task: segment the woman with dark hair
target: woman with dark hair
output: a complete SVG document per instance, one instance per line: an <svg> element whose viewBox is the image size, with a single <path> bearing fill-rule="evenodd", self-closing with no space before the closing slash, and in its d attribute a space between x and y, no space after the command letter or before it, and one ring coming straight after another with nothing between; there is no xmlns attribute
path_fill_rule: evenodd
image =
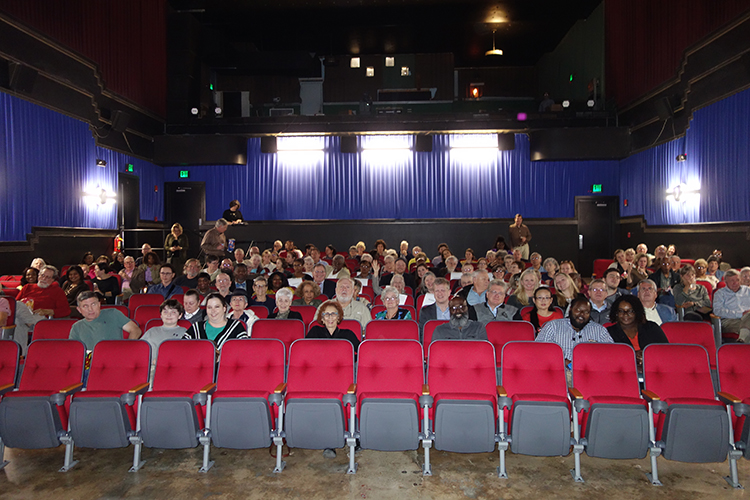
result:
<svg viewBox="0 0 750 500"><path fill-rule="evenodd" d="M81 317L80 313L78 312L76 299L81 292L90 290L84 280L83 270L79 266L75 265L68 268L66 275L66 279L62 286L64 292L68 301L71 311L71 316L77 317Z"/></svg>
<svg viewBox="0 0 750 500"><path fill-rule="evenodd" d="M283 273L276 271L271 274L268 278L268 287L271 292L275 293L282 288L289 287L288 279L286 277Z"/></svg>
<svg viewBox="0 0 750 500"><path fill-rule="evenodd" d="M622 295L615 300L610 311L610 320L614 324L606 328L615 343L623 343L631 345L636 352L636 356L639 366L642 365L642 350L648 345L654 343L668 343L667 337L658 324L646 320L644 307L638 297L631 295Z"/></svg>
<svg viewBox="0 0 750 500"><path fill-rule="evenodd" d="M120 293L120 289L119 280L114 276L110 274L110 269L107 263L99 262L93 265L93 267L95 274L95 278L93 282L93 288L95 292L103 298L107 304L114 304L116 298Z"/></svg>
<svg viewBox="0 0 750 500"><path fill-rule="evenodd" d="M80 266L84 273L84 274L88 274L90 270L90 266L94 263L94 256L92 252L86 252L81 259Z"/></svg>
<svg viewBox="0 0 750 500"><path fill-rule="evenodd" d="M680 270L681 282L673 288L673 292L675 297L676 307L685 311L685 320L702 321L711 321L710 314L712 307L711 300L705 287L696 283L696 272L694 267L689 264L685 264Z"/></svg>
<svg viewBox="0 0 750 500"><path fill-rule="evenodd" d="M20 285L19 289L28 284L34 284L38 282L38 278L39 272L36 268L30 267L26 267L21 274Z"/></svg>
<svg viewBox="0 0 750 500"><path fill-rule="evenodd" d="M227 311L228 307L224 298L218 293L210 293L206 299L206 321L195 323L185 334L185 339L205 339L213 341L216 345L217 351L220 351L226 341L235 338L239 339L249 337L241 322L233 319L227 318Z"/></svg>
<svg viewBox="0 0 750 500"><path fill-rule="evenodd" d="M352 343L355 352L357 351L360 341L354 332L348 329L342 329L338 327L344 318L343 310L339 302L333 300L329 300L322 303L318 310L316 318L316 325L312 326L308 332L305 338L326 339L342 339L347 340Z"/></svg>
<svg viewBox="0 0 750 500"><path fill-rule="evenodd" d="M158 284L161 282L159 274L159 270L161 262L157 254L153 252L148 252L144 257L143 263L137 267L133 274L131 282L131 288L134 293L139 293L139 290L152 284Z"/></svg>
<svg viewBox="0 0 750 500"><path fill-rule="evenodd" d="M387 249L387 245L386 242L382 239L378 239L375 243L375 250L377 253L377 257L380 258L384 257L385 250Z"/></svg>
<svg viewBox="0 0 750 500"><path fill-rule="evenodd" d="M331 259L337 254L337 250L336 249L332 244L327 244L324 250L326 258Z"/></svg>
<svg viewBox="0 0 750 500"><path fill-rule="evenodd" d="M316 298L321 295L320 287L313 281L305 280L299 285L295 291L296 298L293 300L292 305L309 305L317 307L322 303L322 300Z"/></svg>
<svg viewBox="0 0 750 500"><path fill-rule="evenodd" d="M507 254L509 249L507 245L503 236L497 236L496 240L492 249L493 251L498 252L502 252L503 254Z"/></svg>
<svg viewBox="0 0 750 500"><path fill-rule="evenodd" d="M535 328L537 334L546 323L552 320L559 319L563 319L563 313L558 309L553 306L553 299L551 291L547 286L540 286L533 292L533 306L519 312L520 318L531 323Z"/></svg>

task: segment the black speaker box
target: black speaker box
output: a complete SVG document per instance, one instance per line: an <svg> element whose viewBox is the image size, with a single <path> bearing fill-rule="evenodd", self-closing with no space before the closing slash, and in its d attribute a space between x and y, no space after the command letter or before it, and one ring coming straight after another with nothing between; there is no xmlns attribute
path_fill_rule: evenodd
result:
<svg viewBox="0 0 750 500"><path fill-rule="evenodd" d="M116 110L113 115L111 123L111 127L112 131L119 132L124 132L128 125L129 124L130 116L129 114L120 110Z"/></svg>
<svg viewBox="0 0 750 500"><path fill-rule="evenodd" d="M38 72L34 69L17 63L11 72L9 85L10 89L16 92L31 93L33 90L38 74Z"/></svg>
<svg viewBox="0 0 750 500"><path fill-rule="evenodd" d="M417 152L432 152L433 146L433 137L430 135L417 135L416 137L415 148Z"/></svg>
<svg viewBox="0 0 750 500"><path fill-rule="evenodd" d="M658 100L655 103L656 110L658 115L661 120L666 120L673 116L673 110L670 101L668 97L663 97Z"/></svg>
<svg viewBox="0 0 750 500"><path fill-rule="evenodd" d="M340 136L340 145L341 153L358 153L357 142L357 136Z"/></svg>
<svg viewBox="0 0 750 500"><path fill-rule="evenodd" d="M262 136L261 139L261 153L277 153L277 141L275 136Z"/></svg>
<svg viewBox="0 0 750 500"><path fill-rule="evenodd" d="M498 133L498 149L501 151L510 151L515 149L515 133Z"/></svg>

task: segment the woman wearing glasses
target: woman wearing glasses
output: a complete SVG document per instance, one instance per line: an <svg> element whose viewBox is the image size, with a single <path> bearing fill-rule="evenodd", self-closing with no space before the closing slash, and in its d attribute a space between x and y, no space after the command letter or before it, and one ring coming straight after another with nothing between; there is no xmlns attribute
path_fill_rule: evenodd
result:
<svg viewBox="0 0 750 500"><path fill-rule="evenodd" d="M668 343L667 337L658 324L646 320L645 311L641 301L634 295L622 295L615 300L610 313L610 320L614 324L606 328L615 343L623 343L631 345L636 352L636 358L640 367L642 364L642 350L648 345L654 343Z"/></svg>
<svg viewBox="0 0 750 500"><path fill-rule="evenodd" d="M546 323L552 320L559 319L563 319L563 314L561 310L553 306L553 297L549 288L545 286L541 286L534 291L533 296L533 306L522 309L520 313L521 319L530 322L535 328L537 334Z"/></svg>
<svg viewBox="0 0 750 500"><path fill-rule="evenodd" d="M343 310L340 304L336 301L332 300L328 300L319 307L316 320L318 324L312 326L306 336L306 338L321 339L342 339L347 340L352 343L355 352L357 351L360 341L354 332L348 329L338 328L343 319Z"/></svg>

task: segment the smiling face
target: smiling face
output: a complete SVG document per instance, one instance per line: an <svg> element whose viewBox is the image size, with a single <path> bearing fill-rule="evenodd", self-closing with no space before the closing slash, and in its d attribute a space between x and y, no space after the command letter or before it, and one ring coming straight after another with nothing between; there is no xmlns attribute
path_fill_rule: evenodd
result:
<svg viewBox="0 0 750 500"><path fill-rule="evenodd" d="M638 289L638 297L641 301L644 307L649 308L654 306L657 295L657 291L652 283L648 283L640 282Z"/></svg>
<svg viewBox="0 0 750 500"><path fill-rule="evenodd" d="M277 294L276 300L276 304L280 313L284 313L290 309L291 303L291 299L286 296L278 296Z"/></svg>
<svg viewBox="0 0 750 500"><path fill-rule="evenodd" d="M522 278L521 283L527 295L527 296L531 296L533 292L537 285L537 281L535 277L531 272Z"/></svg>
<svg viewBox="0 0 750 500"><path fill-rule="evenodd" d="M169 307L164 307L160 315L163 323L165 327L173 327L177 326L177 323L180 318L180 312L176 309Z"/></svg>
<svg viewBox="0 0 750 500"><path fill-rule="evenodd" d="M303 298L306 303L310 303L315 297L314 291L314 287L310 285L308 285L304 287L302 294Z"/></svg>
<svg viewBox="0 0 750 500"><path fill-rule="evenodd" d="M629 327L635 323L635 312L633 308L628 302L622 301L619 306L616 312L617 316L617 321L620 326L625 327Z"/></svg>
<svg viewBox="0 0 750 500"><path fill-rule="evenodd" d="M206 305L206 314L211 324L222 324L224 321L226 312L226 308L218 298L214 297L209 299Z"/></svg>
<svg viewBox="0 0 750 500"><path fill-rule="evenodd" d="M385 293L384 292L382 300L388 311L393 311L398 309L399 303L399 298L398 294L391 291L389 291Z"/></svg>
<svg viewBox="0 0 750 500"><path fill-rule="evenodd" d="M77 284L81 282L82 278L80 274L77 270L73 269L68 272L68 281L72 284Z"/></svg>
<svg viewBox="0 0 750 500"><path fill-rule="evenodd" d="M534 304L538 311L547 312L550 308L552 304L552 296L550 290L546 289L540 289L536 291L533 300Z"/></svg>
<svg viewBox="0 0 750 500"><path fill-rule="evenodd" d="M487 292L487 303L491 308L495 308L504 302L505 298L505 294L504 287L500 285L492 285Z"/></svg>
<svg viewBox="0 0 750 500"><path fill-rule="evenodd" d="M334 306L330 305L325 308L321 314L321 318L325 327L330 331L332 331L336 329L339 322L339 314L337 308Z"/></svg>
<svg viewBox="0 0 750 500"><path fill-rule="evenodd" d="M588 301L578 301L570 310L570 322L574 330L579 331L584 328L590 319L591 305Z"/></svg>
<svg viewBox="0 0 750 500"><path fill-rule="evenodd" d="M231 284L231 280L228 274L222 273L218 273L216 280L216 286L218 291L224 296L228 295L230 290Z"/></svg>

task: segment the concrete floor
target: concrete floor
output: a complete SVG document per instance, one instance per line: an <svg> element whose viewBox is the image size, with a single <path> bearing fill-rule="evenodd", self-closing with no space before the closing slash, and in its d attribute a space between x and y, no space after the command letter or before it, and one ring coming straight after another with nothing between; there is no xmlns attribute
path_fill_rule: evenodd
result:
<svg viewBox="0 0 750 500"><path fill-rule="evenodd" d="M132 447L114 450L77 449L74 457L81 462L67 474L57 472L63 461L64 448L46 450L6 450L4 457L12 462L0 472L0 496L3 500L37 498L62 499L135 498L215 499L232 498L252 499L287 498L314 499L341 498L355 499L406 498L412 499L505 498L545 498L618 499L649 498L660 499L745 498L748 493L730 488L723 478L728 472L728 464L684 464L659 459L659 471L664 487L652 487L643 473L650 469L649 460L612 461L582 457L584 484L575 484L568 470L573 467L573 456L544 458L508 454L507 464L510 479L497 479L498 454L456 454L432 450L433 477L422 477L423 452L379 452L364 450L357 454L359 469L357 475L346 475L347 459L345 450L339 450L336 459L324 459L320 451L296 449L286 460L287 466L282 474L272 474L274 462L265 449L244 451L212 448L211 458L217 462L207 474L199 473L201 449L169 450L144 449L145 466L137 473L128 473L132 457ZM750 488L750 462L743 459L739 462L740 480Z"/></svg>

